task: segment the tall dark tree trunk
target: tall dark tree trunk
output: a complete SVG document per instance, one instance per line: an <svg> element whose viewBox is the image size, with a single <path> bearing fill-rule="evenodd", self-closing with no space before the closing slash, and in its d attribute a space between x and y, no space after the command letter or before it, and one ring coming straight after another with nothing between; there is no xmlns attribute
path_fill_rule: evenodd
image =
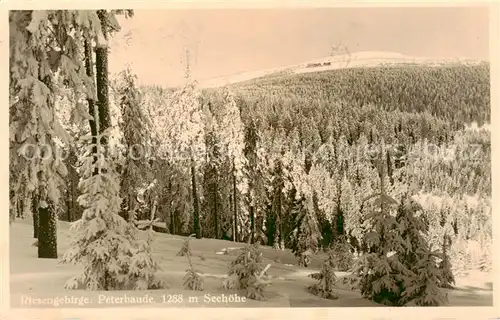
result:
<svg viewBox="0 0 500 320"><path fill-rule="evenodd" d="M96 78L97 92L99 116L99 126L101 133L110 127L109 102L109 96L108 87L109 83L108 78L108 49L107 45L98 45L96 47ZM97 14L100 20L104 37L107 41L108 37L108 19L106 10L98 10ZM102 140L102 144L107 144L107 139L105 136Z"/></svg>
<svg viewBox="0 0 500 320"><path fill-rule="evenodd" d="M66 197L66 220L67 222L71 222L72 220L71 214L72 210L71 205L72 205L71 200L71 194L70 196L71 191L69 189L69 185L65 195Z"/></svg>
<svg viewBox="0 0 500 320"><path fill-rule="evenodd" d="M71 170L72 174L71 179L71 197L72 207L73 211L71 212L72 220L73 221L75 221L81 218L83 213L83 207L79 204L78 200L79 194L78 186L80 178L80 176L76 169L72 167ZM72 155L73 159L75 166L78 160L75 152L74 150Z"/></svg>
<svg viewBox="0 0 500 320"><path fill-rule="evenodd" d="M38 238L39 230L39 222L38 203L38 197L35 193L32 197L31 202L31 210L33 218L33 237L37 239Z"/></svg>
<svg viewBox="0 0 500 320"><path fill-rule="evenodd" d="M218 213L218 203L217 199L218 195L217 189L218 189L217 177L217 173L215 173L213 178L214 178L213 188L212 193L213 191L213 199L214 203L213 212L214 219L215 235L215 239L219 239L219 232Z"/></svg>
<svg viewBox="0 0 500 320"><path fill-rule="evenodd" d="M274 187L274 192L273 207L273 214L275 217L275 224L276 222L275 230L276 230L274 235L275 239L273 242L278 241L278 247L281 248L284 240L283 233L283 201L282 194L284 186L282 166L280 162L275 173L275 179L276 179Z"/></svg>
<svg viewBox="0 0 500 320"><path fill-rule="evenodd" d="M277 223L276 214L273 209L275 207L271 204L267 206L267 211L265 225L266 229L267 245L271 247L273 246L275 242L275 238Z"/></svg>
<svg viewBox="0 0 500 320"><path fill-rule="evenodd" d="M38 239L38 258L50 258L57 259L57 219L58 219L54 204L51 201L45 191L46 186L40 186L38 189L38 197L36 205L38 208L38 229L37 233ZM54 91L50 74L42 78L40 76L39 80L45 84L51 93L47 98L47 105L50 110L54 110L54 95L52 94ZM46 183L48 177L44 177L42 172L41 183ZM49 141L53 138L48 134L46 134L46 141ZM47 156L44 152L52 152L51 150L49 151L42 152L42 159ZM48 156L55 156L53 153Z"/></svg>
<svg viewBox="0 0 500 320"><path fill-rule="evenodd" d="M174 212L174 226L175 234L178 235L180 234L180 230L181 226L180 223L179 219L180 221L179 215L180 217L180 212L177 208Z"/></svg>
<svg viewBox="0 0 500 320"><path fill-rule="evenodd" d="M171 234L175 234L175 220L174 211L175 210L171 209L170 214L170 232Z"/></svg>
<svg viewBox="0 0 500 320"><path fill-rule="evenodd" d="M278 245L280 249L283 249L282 247L283 239L283 222L282 203L282 192L280 187L278 195L278 222L279 224L277 228L279 230L278 239Z"/></svg>
<svg viewBox="0 0 500 320"><path fill-rule="evenodd" d="M80 209L79 205L77 201L78 195L78 189L79 175L75 168L78 160L74 149L70 148L68 155L68 157L65 162L66 166L68 170L67 181L67 221L71 222L79 219Z"/></svg>
<svg viewBox="0 0 500 320"><path fill-rule="evenodd" d="M344 216L343 212L340 207L337 207L336 224L336 231L337 237L342 237L345 235L344 220Z"/></svg>
<svg viewBox="0 0 500 320"><path fill-rule="evenodd" d="M255 216L253 203L250 207L250 221L251 227L250 225L251 231L251 235L250 239L252 245L253 244L255 243Z"/></svg>
<svg viewBox="0 0 500 320"><path fill-rule="evenodd" d="M9 223L13 222L16 218L17 212L14 211L18 211L19 206L15 202L15 208L11 205L9 208ZM9 192L9 203L11 204L13 203L14 193L13 189L11 188Z"/></svg>
<svg viewBox="0 0 500 320"><path fill-rule="evenodd" d="M191 161L191 168L192 190L193 201L194 215L194 232L196 235L197 240L202 238L200 226L200 212L198 194L197 190L196 171L195 162L192 158Z"/></svg>
<svg viewBox="0 0 500 320"><path fill-rule="evenodd" d="M332 225L334 227L335 237L335 241L338 241L344 234L344 219L343 212L341 208L341 201L342 185L340 181L339 182L336 189L340 191L337 195L337 205L335 209L336 210L335 215L335 219Z"/></svg>
<svg viewBox="0 0 500 320"><path fill-rule="evenodd" d="M387 170L387 163L384 162L384 151L383 153L385 147L383 138L382 140L380 150L379 168L380 186L380 192L381 196L387 196L386 192L385 181L385 177L387 173L386 168ZM378 247L382 249L380 255L385 256L387 253L385 234L386 232L383 224L380 231L380 241ZM386 203L382 200L380 204L381 213L382 215L386 214Z"/></svg>
<svg viewBox="0 0 500 320"><path fill-rule="evenodd" d="M175 233L174 226L174 210L172 198L173 192L172 180L169 180L167 189L168 195L168 205L169 225L169 230L171 234L174 234Z"/></svg>
<svg viewBox="0 0 500 320"><path fill-rule="evenodd" d="M129 221L130 218L129 215L130 210L132 210L132 205L130 197L128 190L129 190L130 186L127 180L125 179L121 179L120 186L120 193L123 198L123 200L121 204L119 214L125 221ZM122 172L122 177L127 177L128 166L126 164L125 167L123 171Z"/></svg>
<svg viewBox="0 0 500 320"><path fill-rule="evenodd" d="M86 39L84 42L84 48L85 62L86 74L94 83L94 67L92 49L91 45L90 40ZM95 156L97 153L97 149L96 145L97 141L97 128L95 120L89 119L89 125L92 137L92 143L94 146L93 148L94 160L95 162ZM87 100L89 108L89 114L94 116L95 110L95 101L89 97ZM96 170L93 174L97 174Z"/></svg>
<svg viewBox="0 0 500 320"><path fill-rule="evenodd" d="M390 180L390 184L393 185L394 185L393 169L392 165L392 161L391 156L388 150L386 153L387 170L387 174Z"/></svg>
<svg viewBox="0 0 500 320"><path fill-rule="evenodd" d="M39 214L38 239L38 258L47 258L56 259L58 258L57 247L57 218L53 204L48 201L43 205L39 205L38 216Z"/></svg>
<svg viewBox="0 0 500 320"><path fill-rule="evenodd" d="M233 162L233 203L234 207L233 211L234 217L234 227L233 237L234 241L238 241L238 212L237 207L238 209L237 202L237 194L236 179L236 175L234 161Z"/></svg>
<svg viewBox="0 0 500 320"><path fill-rule="evenodd" d="M17 203L16 216L16 218L23 218L25 216L24 213L24 205L25 207L24 201L23 199L19 199Z"/></svg>

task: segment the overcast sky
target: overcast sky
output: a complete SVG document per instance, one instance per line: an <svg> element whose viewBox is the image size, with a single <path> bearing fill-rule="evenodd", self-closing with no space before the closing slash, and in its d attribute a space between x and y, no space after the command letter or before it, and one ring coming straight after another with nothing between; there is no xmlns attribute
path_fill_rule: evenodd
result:
<svg viewBox="0 0 500 320"><path fill-rule="evenodd" d="M361 51L389 51L415 56L442 57L465 57L489 60L488 8L349 8L299 9L163 10L136 10L133 19L120 20L123 30L113 39L110 66L112 72L119 71L128 62L143 83L154 83L162 85L176 85L182 82L184 47L189 46L193 60L193 75L200 80L242 72L295 64L329 55L331 46L340 42L352 52Z"/></svg>

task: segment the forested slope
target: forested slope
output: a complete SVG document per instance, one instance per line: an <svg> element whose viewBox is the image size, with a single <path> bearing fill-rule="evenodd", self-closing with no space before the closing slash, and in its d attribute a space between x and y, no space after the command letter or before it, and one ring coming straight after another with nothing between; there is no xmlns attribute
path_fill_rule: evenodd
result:
<svg viewBox="0 0 500 320"><path fill-rule="evenodd" d="M361 200L379 185L374 163L381 138L387 145L386 161L392 193L396 197L411 185L421 196L436 195L441 199L439 204L427 204L429 221L440 215L447 223L436 223L435 229L451 227L455 236L477 239L479 234L471 229L477 219L489 225L489 198L491 193L490 134L487 127L480 130L465 129L472 121L481 125L490 121L489 64L476 66L399 66L347 69L258 79L230 86L242 121L237 129L243 132L244 156L246 163L242 171L251 192L234 191L230 162L214 157L202 166L201 180L203 184L202 217L203 237L230 236L235 218L234 197L238 199L237 217L240 240L253 236L268 245L282 244L300 251L318 246L327 246L342 236L360 237L363 217L368 209ZM200 96L207 113L216 114L227 108L228 99L220 89L206 89ZM218 130L226 128L213 126L207 130L206 149L218 145ZM190 209L182 219L186 225L190 224ZM159 98L149 87L145 92ZM167 214L167 225L175 224ZM166 92L162 99L169 99Z"/></svg>

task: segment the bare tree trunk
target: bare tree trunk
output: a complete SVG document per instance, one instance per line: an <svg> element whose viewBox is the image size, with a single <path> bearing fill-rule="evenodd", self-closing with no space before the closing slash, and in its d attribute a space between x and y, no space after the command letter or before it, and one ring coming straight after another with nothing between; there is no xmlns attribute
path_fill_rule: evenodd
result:
<svg viewBox="0 0 500 320"><path fill-rule="evenodd" d="M157 196L154 196L153 204L152 204L150 220L151 221L150 230L153 230L153 222L155 218L157 206L158 199Z"/></svg>
<svg viewBox="0 0 500 320"><path fill-rule="evenodd" d="M68 188L65 194L66 198L66 220L67 222L71 222L72 221L71 212L72 211L71 204L72 206L71 199L71 191L68 185Z"/></svg>
<svg viewBox="0 0 500 320"><path fill-rule="evenodd" d="M196 174L196 170L195 163L194 159L191 159L191 168L192 190L193 201L194 215L194 232L196 235L197 240L202 238L201 234L200 223L200 211L198 195L197 189Z"/></svg>
<svg viewBox="0 0 500 320"><path fill-rule="evenodd" d="M47 258L56 259L58 258L57 247L57 216L55 213L55 209L53 205L48 201L43 205L39 205L39 218L38 251L38 258Z"/></svg>
<svg viewBox="0 0 500 320"><path fill-rule="evenodd" d="M278 245L280 249L285 249L281 246L283 246L283 240L284 242L283 233L283 222L282 203L282 192L281 188L280 188L278 196L278 219L279 225L277 229L279 230L278 239Z"/></svg>
<svg viewBox="0 0 500 320"><path fill-rule="evenodd" d="M90 40L86 39L84 42L85 66L86 70L86 74L94 83L94 68L92 50ZM97 153L97 145L96 147L97 139L97 129L96 124L94 120L90 119L89 121L89 125L92 137L92 144L95 146L93 147L94 161ZM94 115L95 100L89 98L87 100L89 108L89 114ZM93 174L97 174L96 170Z"/></svg>
<svg viewBox="0 0 500 320"><path fill-rule="evenodd" d="M213 191L214 207L214 215L215 235L215 239L219 239L219 234L218 215L218 206L217 199L218 193L217 191L218 187L217 178L217 174L215 174L213 178L214 178L213 188L212 193Z"/></svg>
<svg viewBox="0 0 500 320"><path fill-rule="evenodd" d="M234 241L238 241L239 240L238 235L238 217L237 212L238 214L237 205L237 196L236 179L236 175L234 161L233 162L233 192L234 218L234 231L233 233Z"/></svg>
<svg viewBox="0 0 500 320"><path fill-rule="evenodd" d="M58 219L54 204L49 199L48 195L46 195L44 190L45 186L40 186L37 191L38 191L37 200L35 205L38 209L38 231L34 231L38 237L38 258L48 258L57 259L57 219ZM52 94L53 90L52 80L49 75L38 79L48 87ZM51 93L47 99L47 104L49 109L54 110L54 97ZM42 176L40 180L46 183L47 179L47 176ZM48 134L46 134L46 141L50 141L52 137ZM47 155L44 154L42 158L43 158ZM35 223L34 224L34 228L36 228ZM53 154L49 156L54 156Z"/></svg>
<svg viewBox="0 0 500 320"><path fill-rule="evenodd" d="M252 245L253 244L255 243L255 216L253 203L250 207L250 213L251 231L251 235L250 239Z"/></svg>
<svg viewBox="0 0 500 320"><path fill-rule="evenodd" d="M74 167L77 163L78 159L74 149L72 148L70 149L67 165L68 169L69 191L68 221L73 221L78 220L81 216L81 208L77 200L78 198L78 189L79 175Z"/></svg>
<svg viewBox="0 0 500 320"><path fill-rule="evenodd" d="M97 92L99 115L99 128L101 133L110 127L109 104L109 96L108 87L109 83L108 78L108 49L107 45L97 45L96 50L96 78ZM106 10L98 10L97 13L101 23L103 35L106 40L108 39L108 20ZM107 144L107 138L103 138L101 144Z"/></svg>
<svg viewBox="0 0 500 320"><path fill-rule="evenodd" d="M38 204L38 196L35 194L32 195L31 204L31 208L33 219L33 237L37 239L38 238L39 228L39 223Z"/></svg>

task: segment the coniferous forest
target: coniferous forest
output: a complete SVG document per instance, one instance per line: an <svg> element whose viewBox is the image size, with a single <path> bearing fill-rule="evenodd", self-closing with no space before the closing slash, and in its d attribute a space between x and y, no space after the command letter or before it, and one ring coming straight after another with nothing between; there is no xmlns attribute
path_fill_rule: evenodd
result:
<svg viewBox="0 0 500 320"><path fill-rule="evenodd" d="M297 286L305 290L301 295L314 296L323 301L319 306L341 306L346 291L363 301L390 306L452 306L448 297L457 284L455 280L473 272L491 272L492 264L490 69L488 62L471 65L452 63L435 66L401 64L362 68L347 68L302 74L281 73L216 88L202 88L185 65L185 85L174 88L140 84L131 67L116 74L108 71L108 41L120 30L119 17L134 19L134 10L52 11L9 11L10 53L9 87L11 260L21 244L40 259L51 259L62 266L60 290L127 291L168 292L179 303L195 293L233 294L263 303L279 299L280 285L288 273L305 271ZM29 220L29 240L17 241L16 236ZM224 276L214 276L215 269Z"/></svg>

